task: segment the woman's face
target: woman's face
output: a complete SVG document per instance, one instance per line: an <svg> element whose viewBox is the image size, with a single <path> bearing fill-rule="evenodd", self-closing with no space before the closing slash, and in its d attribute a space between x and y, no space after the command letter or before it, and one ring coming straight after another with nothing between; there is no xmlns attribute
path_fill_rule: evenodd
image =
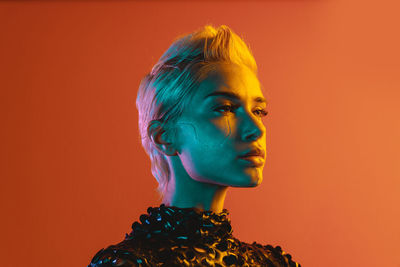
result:
<svg viewBox="0 0 400 267"><path fill-rule="evenodd" d="M255 74L246 67L225 63L217 65L217 71L210 73L200 85L187 108L183 113L176 125L179 138L179 156L183 166L192 179L202 182L237 187L254 187L262 182L262 173L266 157L266 130L262 120L266 106L259 82ZM265 154L261 157L256 157L251 160L242 159L238 157L248 152L255 147Z"/></svg>

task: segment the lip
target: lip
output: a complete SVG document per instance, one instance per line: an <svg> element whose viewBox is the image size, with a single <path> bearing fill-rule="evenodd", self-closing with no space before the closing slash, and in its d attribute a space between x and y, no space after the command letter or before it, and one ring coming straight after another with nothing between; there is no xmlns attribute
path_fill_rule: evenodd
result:
<svg viewBox="0 0 400 267"><path fill-rule="evenodd" d="M238 158L244 162L249 163L253 166L260 167L264 165L264 158L260 156L257 156L252 155L248 156L243 156Z"/></svg>
<svg viewBox="0 0 400 267"><path fill-rule="evenodd" d="M249 150L247 150L247 152L243 154L238 156L240 158L246 157L257 156L264 158L265 154L265 151L262 149L258 147L254 147Z"/></svg>

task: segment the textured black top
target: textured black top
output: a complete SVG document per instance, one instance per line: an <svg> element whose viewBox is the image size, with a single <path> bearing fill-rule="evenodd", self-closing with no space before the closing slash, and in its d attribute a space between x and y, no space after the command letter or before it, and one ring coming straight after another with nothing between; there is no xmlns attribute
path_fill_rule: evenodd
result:
<svg viewBox="0 0 400 267"><path fill-rule="evenodd" d="M233 236L230 221L226 216L230 213L225 209L218 214L211 211L205 211L195 208L179 208L162 204L158 207L149 207L146 214L140 215L140 222L132 223L132 232L126 235L124 241L100 250L93 258L88 267L104 267L119 266L123 267L140 266L254 266L281 267L300 267L301 265L291 260L291 255L283 252L280 246L262 245L255 242L251 244L240 241Z"/></svg>

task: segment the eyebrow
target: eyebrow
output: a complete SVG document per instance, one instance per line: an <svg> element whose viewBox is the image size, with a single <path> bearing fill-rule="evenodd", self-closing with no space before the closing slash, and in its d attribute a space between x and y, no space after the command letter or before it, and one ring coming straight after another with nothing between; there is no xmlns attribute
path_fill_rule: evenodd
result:
<svg viewBox="0 0 400 267"><path fill-rule="evenodd" d="M218 91L211 93L204 97L207 98L213 96L224 96L238 100L240 100L240 97L236 94L232 92L221 91ZM261 97L256 97L252 100L255 102L259 103L263 103L267 104L267 102L265 98Z"/></svg>

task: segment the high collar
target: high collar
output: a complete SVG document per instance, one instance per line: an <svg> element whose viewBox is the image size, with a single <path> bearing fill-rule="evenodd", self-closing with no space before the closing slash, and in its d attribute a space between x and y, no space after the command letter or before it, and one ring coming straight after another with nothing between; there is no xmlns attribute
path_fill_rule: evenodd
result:
<svg viewBox="0 0 400 267"><path fill-rule="evenodd" d="M132 232L124 238L127 240L138 239L142 240L145 239L149 240L155 238L157 239L162 238L169 239L172 241L176 241L183 242L203 238L211 242L216 239L226 238L232 234L232 228L228 217L229 213L227 209L223 209L219 214L212 211L204 211L197 208L180 208L173 206L166 206L162 204L158 207L149 207L147 210L147 214L142 214L140 217L140 223L135 221L132 225Z"/></svg>

